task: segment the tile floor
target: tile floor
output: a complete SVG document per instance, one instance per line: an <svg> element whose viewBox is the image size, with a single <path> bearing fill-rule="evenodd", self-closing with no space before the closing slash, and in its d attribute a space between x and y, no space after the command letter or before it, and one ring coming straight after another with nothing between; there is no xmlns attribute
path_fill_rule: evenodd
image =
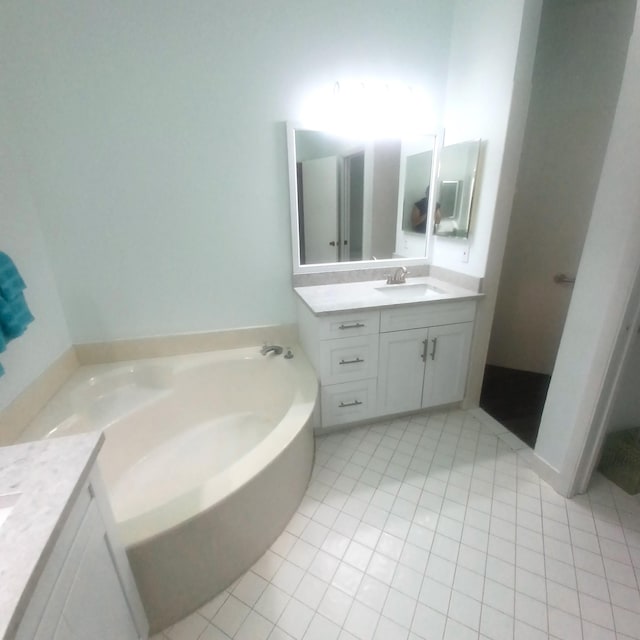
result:
<svg viewBox="0 0 640 640"><path fill-rule="evenodd" d="M640 638L640 503L597 474L588 493L568 501L558 495L527 466L522 443L481 411L453 411L374 424L317 438L313 476L303 502L276 543L234 585L184 620L154 636L152 640L497 640L578 639L599 640Z"/></svg>

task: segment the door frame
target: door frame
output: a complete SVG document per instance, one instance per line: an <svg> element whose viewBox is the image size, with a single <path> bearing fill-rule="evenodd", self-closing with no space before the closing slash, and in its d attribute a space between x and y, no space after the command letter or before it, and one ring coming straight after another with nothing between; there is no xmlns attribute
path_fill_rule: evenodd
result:
<svg viewBox="0 0 640 640"><path fill-rule="evenodd" d="M599 461L602 447L607 434L617 394L617 389L631 350L632 343L637 339L640 332L640 268L636 273L634 283L630 293L625 312L622 318L618 334L608 368L604 378L602 388L590 429L583 442L582 449L577 461L568 495L580 494L587 491L593 473Z"/></svg>

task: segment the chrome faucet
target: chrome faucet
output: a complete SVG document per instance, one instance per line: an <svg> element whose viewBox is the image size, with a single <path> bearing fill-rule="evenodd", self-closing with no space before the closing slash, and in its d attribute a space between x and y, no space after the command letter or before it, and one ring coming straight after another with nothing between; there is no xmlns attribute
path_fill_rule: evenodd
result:
<svg viewBox="0 0 640 640"><path fill-rule="evenodd" d="M266 355L270 353L274 353L276 355L280 355L283 351L283 347L275 345L267 345L265 344L261 349L261 354L266 356Z"/></svg>
<svg viewBox="0 0 640 640"><path fill-rule="evenodd" d="M395 271L393 275L388 275L386 282L388 284L404 284L406 281L406 277L408 272L406 267L402 266L403 267L398 267Z"/></svg>

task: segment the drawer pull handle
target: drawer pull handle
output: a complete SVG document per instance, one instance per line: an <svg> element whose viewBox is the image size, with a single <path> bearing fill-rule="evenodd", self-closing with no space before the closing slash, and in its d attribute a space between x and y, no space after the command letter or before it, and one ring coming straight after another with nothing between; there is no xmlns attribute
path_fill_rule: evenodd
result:
<svg viewBox="0 0 640 640"><path fill-rule="evenodd" d="M352 324L345 324L343 323L339 325L339 330L354 329L361 328L365 327L365 323L356 322Z"/></svg>
<svg viewBox="0 0 640 640"><path fill-rule="evenodd" d="M428 339L422 340L423 348L421 356L422 361L426 363L427 359L428 345Z"/></svg>
<svg viewBox="0 0 640 640"><path fill-rule="evenodd" d="M352 402L347 403L343 402L340 402L339 407L340 408L344 408L356 406L364 404L361 401L355 400Z"/></svg>
<svg viewBox="0 0 640 640"><path fill-rule="evenodd" d="M432 343L433 341L433 348L431 354L431 359L434 360L435 358L436 351L437 345L437 338L433 338Z"/></svg>
<svg viewBox="0 0 640 640"><path fill-rule="evenodd" d="M356 359L349 360L345 360L343 359L339 361L339 365L362 363L365 362L363 361L365 360L358 357L354 358Z"/></svg>

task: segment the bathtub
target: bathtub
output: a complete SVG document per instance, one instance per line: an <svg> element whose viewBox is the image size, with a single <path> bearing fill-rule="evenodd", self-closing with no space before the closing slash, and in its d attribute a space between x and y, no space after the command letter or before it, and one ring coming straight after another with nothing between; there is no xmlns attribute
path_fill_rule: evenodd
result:
<svg viewBox="0 0 640 640"><path fill-rule="evenodd" d="M153 633L184 617L231 584L262 555L283 529L302 498L310 476L313 459L312 413L317 399L317 378L300 348L292 348L294 358L261 354L256 347L79 368L26 430L20 440L56 437L97 429L104 430L105 442L98 459L121 539L124 543Z"/></svg>

